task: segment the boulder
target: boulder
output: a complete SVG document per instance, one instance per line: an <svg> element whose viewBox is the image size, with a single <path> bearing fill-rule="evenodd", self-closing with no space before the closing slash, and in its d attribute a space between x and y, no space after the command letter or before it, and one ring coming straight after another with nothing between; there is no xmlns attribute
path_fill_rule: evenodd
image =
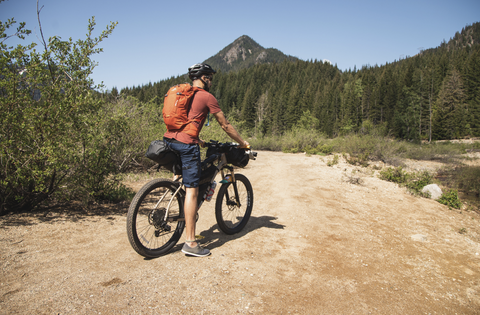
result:
<svg viewBox="0 0 480 315"><path fill-rule="evenodd" d="M440 198L442 195L442 191L438 185L434 184L431 184L424 187L423 186L422 192L424 193L429 192L432 199L436 200Z"/></svg>

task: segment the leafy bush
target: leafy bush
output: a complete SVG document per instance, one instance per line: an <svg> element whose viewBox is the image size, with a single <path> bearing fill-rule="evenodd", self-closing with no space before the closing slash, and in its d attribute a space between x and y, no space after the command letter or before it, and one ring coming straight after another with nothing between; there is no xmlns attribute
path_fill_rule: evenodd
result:
<svg viewBox="0 0 480 315"><path fill-rule="evenodd" d="M363 154L359 154L355 156L351 156L347 154L343 154L344 157L348 164L355 165L366 167L368 166L369 156L368 152Z"/></svg>
<svg viewBox="0 0 480 315"><path fill-rule="evenodd" d="M121 136L122 144L121 146L122 150L117 150L116 154L112 156L114 165L122 172L128 171L137 166L149 167L154 165L152 161L144 157L145 152L152 140L161 140L166 129L162 116L162 108L152 100L146 103L140 102L136 98L128 96L129 97L121 97L114 101L104 105L102 112L107 116L112 117L116 117L126 123L125 133L124 131Z"/></svg>
<svg viewBox="0 0 480 315"><path fill-rule="evenodd" d="M398 151L401 150L401 142L397 142L383 137L376 134L369 134L363 135L351 134L342 138L334 139L334 150L338 152L346 152L346 160L351 164L356 165L367 166L370 161L382 161L386 163L395 165L395 163L391 163L398 157Z"/></svg>
<svg viewBox="0 0 480 315"><path fill-rule="evenodd" d="M464 193L473 195L473 198L470 197L469 200L472 203L473 207L477 207L479 209L480 202L479 198L480 194L480 167L476 166L455 166L445 167L438 171L437 176L436 175L437 180L441 181L442 185L458 191L460 190Z"/></svg>
<svg viewBox="0 0 480 315"><path fill-rule="evenodd" d="M385 169L380 172L380 179L385 180L399 184L405 184L407 180L408 176L408 174L404 171L403 171L402 167L398 167L394 168L390 167L386 169Z"/></svg>
<svg viewBox="0 0 480 315"><path fill-rule="evenodd" d="M438 200L439 203L446 205L450 208L460 209L462 205L462 204L458 195L458 191L454 189L450 189L442 194L442 195Z"/></svg>
<svg viewBox="0 0 480 315"><path fill-rule="evenodd" d="M380 178L384 180L390 181L406 187L411 194L428 197L420 191L427 185L432 183L433 179L432 175L426 171L418 173L409 173L403 170L402 167L398 167L394 168L390 167L380 172Z"/></svg>
<svg viewBox="0 0 480 315"><path fill-rule="evenodd" d="M377 143L376 139L368 135L364 136L360 136L353 134L345 137L343 143L342 147L342 151L347 152L352 156L357 156L364 155L368 156L375 151L376 143Z"/></svg>
<svg viewBox="0 0 480 315"><path fill-rule="evenodd" d="M316 151L322 154L329 155L327 154L332 154L334 150L334 148L332 144L319 144L316 149Z"/></svg>
<svg viewBox="0 0 480 315"><path fill-rule="evenodd" d="M281 151L282 149L282 144L281 139L280 137L272 136L261 136L248 140L251 145L254 149L260 150Z"/></svg>
<svg viewBox="0 0 480 315"><path fill-rule="evenodd" d="M281 139L282 147L282 151L286 153L292 153L305 152L307 147L308 149L315 148L324 140L324 136L317 132L313 130L309 130L301 128L295 128L290 131L284 134Z"/></svg>
<svg viewBox="0 0 480 315"><path fill-rule="evenodd" d="M308 145L301 150L308 154L325 155L331 154L333 151L333 146L330 144L323 144L321 143L316 146L318 147L312 147L309 145Z"/></svg>
<svg viewBox="0 0 480 315"><path fill-rule="evenodd" d="M121 185L108 183L119 170L112 160L124 148L123 135L128 133L126 121L120 116L110 116L101 110L105 102L95 96L95 89L102 88L89 78L96 64L91 60L91 56L102 51L97 46L112 33L117 23L112 23L95 39L92 35L95 24L94 17L89 22L86 40L63 41L58 37L51 37L47 44L44 40L44 52L33 50L35 44L24 46L8 47L4 40L11 36L5 33L16 22L12 19L0 25L0 38L5 38L0 43L0 101L2 109L0 115L0 214L9 211L30 210L53 195L59 199L68 200L78 195L87 200L94 198L109 198L124 190ZM14 35L22 38L28 33L23 22ZM43 39L42 29L39 33Z"/></svg>
<svg viewBox="0 0 480 315"><path fill-rule="evenodd" d="M410 175L411 180L406 183L405 185L410 192L417 195L421 195L425 197L429 197L422 193L423 186L424 187L432 183L433 180L433 176L428 172L426 171L418 173L414 173Z"/></svg>

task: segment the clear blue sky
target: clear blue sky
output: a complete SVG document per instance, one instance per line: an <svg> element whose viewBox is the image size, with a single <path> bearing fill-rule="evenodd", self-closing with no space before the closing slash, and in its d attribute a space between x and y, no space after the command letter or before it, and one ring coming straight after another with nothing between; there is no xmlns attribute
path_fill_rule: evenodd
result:
<svg viewBox="0 0 480 315"><path fill-rule="evenodd" d="M93 58L99 63L92 77L97 84L103 81L107 88L117 87L118 89L152 83L185 73L192 64L208 59L240 36L247 35L266 48L276 48L284 53L305 60L315 59L319 60L328 59L342 70L365 65L380 65L417 54L420 48L426 49L436 47L444 40L448 40L465 26L480 21L480 0L446 0L363 1L359 0L317 1L312 0L278 1L249 0L239 1L189 1L138 0L134 1L114 0L40 0L40 6L44 6L40 15L45 38L56 35L66 40L70 37L74 40L85 38L89 18L94 15L97 23L95 35L99 35L111 21L118 21L118 25L111 36L100 45L105 51ZM0 3L0 20L5 21L13 16L17 22L25 22L32 32L25 43L37 42L38 26L36 10L36 0L8 0Z"/></svg>

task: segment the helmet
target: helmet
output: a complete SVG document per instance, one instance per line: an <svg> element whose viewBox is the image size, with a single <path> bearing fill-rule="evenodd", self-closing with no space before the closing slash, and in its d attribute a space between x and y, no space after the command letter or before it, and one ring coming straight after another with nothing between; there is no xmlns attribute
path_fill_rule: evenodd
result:
<svg viewBox="0 0 480 315"><path fill-rule="evenodd" d="M215 74L216 72L210 65L206 64L203 64L199 63L201 64L196 64L188 68L188 73L189 77L192 81L196 79L199 79L202 75Z"/></svg>

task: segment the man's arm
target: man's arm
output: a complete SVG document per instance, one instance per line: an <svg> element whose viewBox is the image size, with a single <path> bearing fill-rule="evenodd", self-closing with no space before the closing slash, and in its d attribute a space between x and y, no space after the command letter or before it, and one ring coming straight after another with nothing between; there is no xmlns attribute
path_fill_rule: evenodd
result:
<svg viewBox="0 0 480 315"><path fill-rule="evenodd" d="M226 132L228 136L238 143L243 147L248 147L249 143L248 142L243 140L243 139L233 126L229 123L224 114L222 111L213 114L217 121L220 125L222 129Z"/></svg>

